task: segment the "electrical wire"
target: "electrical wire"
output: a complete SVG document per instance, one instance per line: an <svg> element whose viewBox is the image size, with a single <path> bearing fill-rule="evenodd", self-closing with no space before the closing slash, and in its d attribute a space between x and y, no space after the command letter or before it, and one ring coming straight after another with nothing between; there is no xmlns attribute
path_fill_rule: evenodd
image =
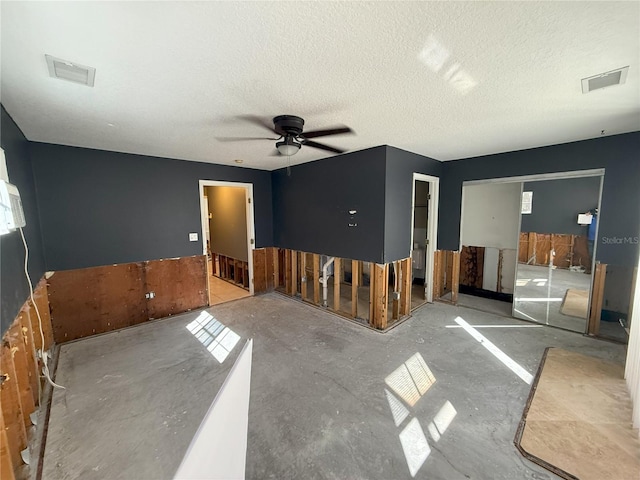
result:
<svg viewBox="0 0 640 480"><path fill-rule="evenodd" d="M25 251L24 271L28 282L30 293L30 298L36 312L38 320L39 330L41 338L41 351L43 366L43 374L52 387L56 388L67 389L64 386L57 384L51 379L48 364L48 354L44 351L45 341L41 316L34 298L34 292L28 269L28 261L29 251L22 227L19 227L20 232Z"/></svg>

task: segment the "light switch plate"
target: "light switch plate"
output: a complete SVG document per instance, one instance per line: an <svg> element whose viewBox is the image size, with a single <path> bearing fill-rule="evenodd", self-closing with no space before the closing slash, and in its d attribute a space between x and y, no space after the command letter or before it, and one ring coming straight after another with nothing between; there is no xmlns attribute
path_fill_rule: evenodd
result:
<svg viewBox="0 0 640 480"><path fill-rule="evenodd" d="M189 233L189 241L193 242L198 241L198 233Z"/></svg>

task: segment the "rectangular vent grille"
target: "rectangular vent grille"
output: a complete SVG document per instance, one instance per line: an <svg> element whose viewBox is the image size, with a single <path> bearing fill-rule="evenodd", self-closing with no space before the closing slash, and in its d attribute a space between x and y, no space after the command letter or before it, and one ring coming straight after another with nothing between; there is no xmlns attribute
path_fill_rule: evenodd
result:
<svg viewBox="0 0 640 480"><path fill-rule="evenodd" d="M583 93L587 93L591 91L625 83L629 67L627 66L622 68L590 77L582 79L582 89Z"/></svg>
<svg viewBox="0 0 640 480"><path fill-rule="evenodd" d="M47 61L50 77L61 79L93 87L94 86L95 74L95 68L78 64L65 60L53 57L49 55L45 55Z"/></svg>

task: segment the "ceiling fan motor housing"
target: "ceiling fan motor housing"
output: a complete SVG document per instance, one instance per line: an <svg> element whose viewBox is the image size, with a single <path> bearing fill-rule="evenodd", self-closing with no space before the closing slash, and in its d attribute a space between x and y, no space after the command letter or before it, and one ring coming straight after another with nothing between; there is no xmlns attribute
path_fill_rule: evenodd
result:
<svg viewBox="0 0 640 480"><path fill-rule="evenodd" d="M302 118L296 116L290 115L279 115L281 116L276 116L273 120L276 132L284 136L290 135L295 137L301 134L303 130L304 122Z"/></svg>

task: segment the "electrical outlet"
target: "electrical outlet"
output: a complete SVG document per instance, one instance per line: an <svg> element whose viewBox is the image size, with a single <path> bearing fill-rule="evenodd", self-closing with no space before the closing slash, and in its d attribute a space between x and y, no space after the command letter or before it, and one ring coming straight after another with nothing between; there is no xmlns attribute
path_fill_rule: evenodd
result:
<svg viewBox="0 0 640 480"><path fill-rule="evenodd" d="M148 292L150 293L146 293L145 296L147 299L151 299L155 298L155 292Z"/></svg>
<svg viewBox="0 0 640 480"><path fill-rule="evenodd" d="M189 241L194 242L198 241L198 233L189 233Z"/></svg>

